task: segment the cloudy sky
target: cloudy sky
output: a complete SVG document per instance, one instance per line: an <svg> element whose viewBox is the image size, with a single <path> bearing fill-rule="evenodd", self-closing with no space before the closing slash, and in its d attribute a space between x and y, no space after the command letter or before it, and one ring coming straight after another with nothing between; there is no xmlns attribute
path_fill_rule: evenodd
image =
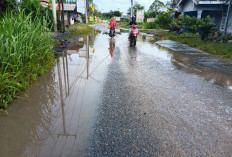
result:
<svg viewBox="0 0 232 157"><path fill-rule="evenodd" d="M93 0L96 5L97 5L97 9L102 12L109 12L111 10L118 10L122 12L124 13L122 14L126 14L128 9L129 8L131 4L131 0ZM134 4L136 2L145 6L145 10L148 10L150 6L154 0L134 0ZM163 1L165 3L169 0L160 0ZM83 2L85 0L80 0L80 2L82 1L82 4Z"/></svg>

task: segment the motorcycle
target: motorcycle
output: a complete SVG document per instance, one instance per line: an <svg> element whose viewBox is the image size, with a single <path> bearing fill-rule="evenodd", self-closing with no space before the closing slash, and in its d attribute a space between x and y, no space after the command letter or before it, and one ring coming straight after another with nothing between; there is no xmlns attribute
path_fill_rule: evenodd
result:
<svg viewBox="0 0 232 157"><path fill-rule="evenodd" d="M138 32L138 26L136 25L130 25L130 33L129 37L130 45L136 46L136 43L138 34L139 30Z"/></svg>
<svg viewBox="0 0 232 157"><path fill-rule="evenodd" d="M116 36L115 35L115 29L114 28L110 28L109 36L112 37Z"/></svg>

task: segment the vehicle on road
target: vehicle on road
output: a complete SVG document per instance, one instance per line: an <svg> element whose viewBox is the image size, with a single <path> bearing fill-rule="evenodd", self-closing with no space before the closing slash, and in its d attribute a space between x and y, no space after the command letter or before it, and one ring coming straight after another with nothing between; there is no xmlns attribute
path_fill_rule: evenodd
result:
<svg viewBox="0 0 232 157"><path fill-rule="evenodd" d="M109 30L110 28L109 35L110 37L114 37L115 36L115 32L116 26L117 25L116 22L112 16L110 23L109 24Z"/></svg>
<svg viewBox="0 0 232 157"><path fill-rule="evenodd" d="M115 29L111 27L110 30L109 35L110 37L114 37L115 35Z"/></svg>
<svg viewBox="0 0 232 157"><path fill-rule="evenodd" d="M138 33L139 32L138 29L138 25L131 25L129 26L130 28L129 33L130 33L129 37L130 45L132 46L136 46L137 39Z"/></svg>

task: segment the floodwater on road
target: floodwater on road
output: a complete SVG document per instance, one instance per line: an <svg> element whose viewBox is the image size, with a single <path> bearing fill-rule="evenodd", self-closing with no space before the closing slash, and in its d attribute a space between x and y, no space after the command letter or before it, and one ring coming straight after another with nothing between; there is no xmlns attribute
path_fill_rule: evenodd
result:
<svg viewBox="0 0 232 157"><path fill-rule="evenodd" d="M139 35L137 47L130 47L127 38L129 33L122 33L111 39L102 31L106 29L99 25L101 33L84 36L76 43L72 44L68 50L63 52L53 69L33 83L25 93L17 98L9 107L9 116L0 116L0 157L22 157L27 156L46 157L109 156L231 156L232 150L232 74L225 65L231 67L230 62L219 60L213 56L200 51L196 53L183 46L184 52L178 46L179 50L163 47L167 42L171 45L170 41L156 43L153 37L145 34ZM216 67L214 63L219 63Z"/></svg>
<svg viewBox="0 0 232 157"><path fill-rule="evenodd" d="M0 133L0 157L40 156L42 157L63 156L67 156L69 157L82 155L86 146L88 134L94 117L94 113L96 106L99 102L100 96L100 90L106 75L107 66L111 61L110 55L102 40L108 41L108 37L100 35L98 36L93 35L89 37L89 43L90 47L88 56L86 47L87 37L83 37L83 43L71 44L69 49L62 54L54 68L38 79L38 81L34 82L26 92L11 104L8 111L10 115L0 117L0 122L1 126ZM93 48L96 48L95 52Z"/></svg>

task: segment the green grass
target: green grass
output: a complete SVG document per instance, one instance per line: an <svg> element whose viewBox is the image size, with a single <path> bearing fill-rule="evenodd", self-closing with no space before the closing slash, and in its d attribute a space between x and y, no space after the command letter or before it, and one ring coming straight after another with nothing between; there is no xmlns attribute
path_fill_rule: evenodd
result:
<svg viewBox="0 0 232 157"><path fill-rule="evenodd" d="M9 13L0 19L0 58L0 112L7 109L8 105L19 93L27 88L29 84L33 81L39 76L45 73L49 69L50 69L54 62L53 48L51 39L50 34L47 29L47 25L45 19L43 24L41 23L41 19L32 19L30 15L27 16L22 13L15 15L13 13Z"/></svg>
<svg viewBox="0 0 232 157"><path fill-rule="evenodd" d="M129 23L119 23L116 25L122 28L129 28Z"/></svg>
<svg viewBox="0 0 232 157"><path fill-rule="evenodd" d="M79 23L72 26L72 27L68 29L68 32L72 33L74 35L80 35L87 34L91 32L92 32L93 28L90 27L85 24L81 23Z"/></svg>
<svg viewBox="0 0 232 157"><path fill-rule="evenodd" d="M178 34L176 33L164 32L166 33L161 33L157 36L162 39L168 39L180 42L188 45L202 50L206 52L214 54L224 58L232 59L232 44L230 43L224 43L218 42L218 43L210 41L201 41L200 36L191 34L191 33Z"/></svg>

